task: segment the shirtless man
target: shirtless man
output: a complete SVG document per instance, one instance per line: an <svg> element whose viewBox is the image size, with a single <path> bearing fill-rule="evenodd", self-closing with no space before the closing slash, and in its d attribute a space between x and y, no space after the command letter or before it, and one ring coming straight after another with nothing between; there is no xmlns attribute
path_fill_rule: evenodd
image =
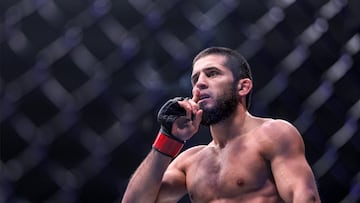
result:
<svg viewBox="0 0 360 203"><path fill-rule="evenodd" d="M199 203L277 203L281 202L308 203L319 203L320 201L313 173L305 157L302 137L294 126L283 120L255 117L248 112L249 99L253 84L250 70L246 61L240 54L233 50L220 47L212 47L201 52L194 58L192 75L193 95L191 99L180 99L170 100L159 112L159 119L162 127L151 151L135 172L130 180L122 200L123 203L176 202L188 193L192 202ZM183 145L181 141L190 139L198 130L200 124L209 125L212 139L208 145L192 147L177 155ZM184 110L181 114L177 108Z"/></svg>

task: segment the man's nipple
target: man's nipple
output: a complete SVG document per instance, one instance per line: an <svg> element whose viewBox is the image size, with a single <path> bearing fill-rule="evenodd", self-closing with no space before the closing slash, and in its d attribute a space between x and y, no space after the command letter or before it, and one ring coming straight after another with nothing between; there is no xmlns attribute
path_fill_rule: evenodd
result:
<svg viewBox="0 0 360 203"><path fill-rule="evenodd" d="M236 182L239 187L245 186L244 185L245 183L244 179L240 178L238 178Z"/></svg>

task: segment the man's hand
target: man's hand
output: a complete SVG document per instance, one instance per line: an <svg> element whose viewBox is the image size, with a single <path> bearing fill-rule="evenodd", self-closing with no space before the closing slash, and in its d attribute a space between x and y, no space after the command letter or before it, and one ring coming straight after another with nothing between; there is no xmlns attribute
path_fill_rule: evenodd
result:
<svg viewBox="0 0 360 203"><path fill-rule="evenodd" d="M171 133L176 137L182 140L187 140L191 138L198 131L202 116L203 111L200 109L198 104L197 103L199 99L199 91L194 91L193 98L191 99L187 99L179 101L178 102L179 105L185 110L186 114L185 116L181 116L176 119L172 127Z"/></svg>
<svg viewBox="0 0 360 203"><path fill-rule="evenodd" d="M181 97L178 97L171 99L165 103L159 111L158 116L158 121L161 125L161 130L159 131L170 137L172 137L178 140L185 141L191 138L198 130L201 121L202 115L202 110L199 109L199 105L197 103L199 99L199 91L196 92L194 91L192 99L185 98Z"/></svg>

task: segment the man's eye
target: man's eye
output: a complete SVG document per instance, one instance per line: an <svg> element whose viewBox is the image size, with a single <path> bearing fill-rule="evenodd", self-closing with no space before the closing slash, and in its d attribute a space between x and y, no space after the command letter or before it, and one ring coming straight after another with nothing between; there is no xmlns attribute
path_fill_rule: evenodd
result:
<svg viewBox="0 0 360 203"><path fill-rule="evenodd" d="M210 77L218 75L218 72L216 71L211 71L208 73L208 77Z"/></svg>
<svg viewBox="0 0 360 203"><path fill-rule="evenodd" d="M198 79L198 77L193 77L192 79L192 83L193 85L196 84L196 83Z"/></svg>

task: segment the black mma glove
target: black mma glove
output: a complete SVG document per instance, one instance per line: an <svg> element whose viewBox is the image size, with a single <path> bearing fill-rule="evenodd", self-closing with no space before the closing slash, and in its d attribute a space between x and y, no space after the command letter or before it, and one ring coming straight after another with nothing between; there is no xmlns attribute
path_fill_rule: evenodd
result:
<svg viewBox="0 0 360 203"><path fill-rule="evenodd" d="M182 101L186 99L187 98L181 97L175 97L175 98L168 100L161 108L158 113L157 119L161 126L160 132L163 133L171 138L179 141L184 143L185 141L178 138L171 134L173 124L175 120L181 116L186 116L186 112L184 108L181 107L178 103L178 101Z"/></svg>

